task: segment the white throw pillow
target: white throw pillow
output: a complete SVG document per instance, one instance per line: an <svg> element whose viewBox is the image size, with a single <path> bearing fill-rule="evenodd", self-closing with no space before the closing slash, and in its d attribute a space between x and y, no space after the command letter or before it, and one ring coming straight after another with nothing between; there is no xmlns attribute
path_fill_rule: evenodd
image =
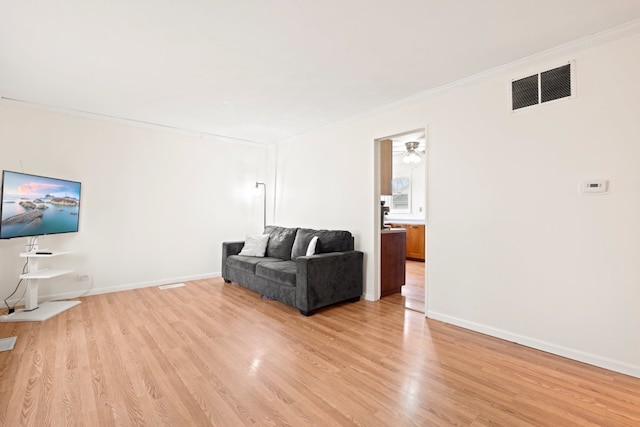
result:
<svg viewBox="0 0 640 427"><path fill-rule="evenodd" d="M262 234L264 235L250 236L246 236L244 246L239 254L244 256L263 257L265 256L265 254L269 238L269 234Z"/></svg>
<svg viewBox="0 0 640 427"><path fill-rule="evenodd" d="M306 252L306 256L314 255L315 253L318 240L318 236L313 236L309 244Z"/></svg>

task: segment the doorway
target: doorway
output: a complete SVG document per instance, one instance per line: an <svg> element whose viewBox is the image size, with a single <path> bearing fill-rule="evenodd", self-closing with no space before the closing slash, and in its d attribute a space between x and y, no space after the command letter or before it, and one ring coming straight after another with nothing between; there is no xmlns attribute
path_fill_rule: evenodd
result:
<svg viewBox="0 0 640 427"><path fill-rule="evenodd" d="M427 167L426 150L426 129L418 129L377 140L380 156L378 164L379 174L378 196L381 204L388 206L388 213L384 214L380 225L388 229L382 230L378 254L380 295L384 301L404 306L408 309L425 313L426 303L426 203L427 199L426 184ZM394 248L392 252L385 245L385 240L390 240L385 234L391 232L405 236L405 247L406 251ZM398 264L402 262L402 286L397 286L394 282L390 293L389 286L385 281L390 276L383 270L389 268L390 263L394 271L398 271ZM383 181L391 178L390 186ZM391 172L385 169L391 165ZM390 255L395 261L390 261Z"/></svg>

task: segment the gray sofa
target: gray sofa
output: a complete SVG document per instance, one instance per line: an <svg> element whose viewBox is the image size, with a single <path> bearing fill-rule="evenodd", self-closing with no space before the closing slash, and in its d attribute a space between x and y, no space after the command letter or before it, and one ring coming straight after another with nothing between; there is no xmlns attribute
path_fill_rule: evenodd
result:
<svg viewBox="0 0 640 427"><path fill-rule="evenodd" d="M274 299L299 309L300 313L306 316L314 314L318 308L345 301L356 302L361 297L363 290L363 253L354 249L354 239L349 231L316 230L301 228L289 228L274 226L267 226L264 231L269 237L264 257L239 255L244 245L244 241L224 242L222 249L222 275L226 283L234 282L259 293L266 298ZM315 254L307 256L306 252L310 242L314 236L318 236Z"/></svg>

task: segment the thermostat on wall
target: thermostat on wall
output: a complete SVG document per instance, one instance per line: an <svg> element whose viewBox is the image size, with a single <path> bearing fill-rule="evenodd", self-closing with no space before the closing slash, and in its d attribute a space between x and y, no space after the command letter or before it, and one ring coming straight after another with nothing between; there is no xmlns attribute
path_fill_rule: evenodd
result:
<svg viewBox="0 0 640 427"><path fill-rule="evenodd" d="M600 193L600 194L608 192L608 180L583 180L580 184L580 192L583 193Z"/></svg>

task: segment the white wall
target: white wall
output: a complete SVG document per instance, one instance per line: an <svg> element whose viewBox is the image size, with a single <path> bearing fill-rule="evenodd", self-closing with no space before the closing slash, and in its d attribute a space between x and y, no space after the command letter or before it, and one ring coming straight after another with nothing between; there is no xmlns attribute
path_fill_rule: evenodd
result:
<svg viewBox="0 0 640 427"><path fill-rule="evenodd" d="M366 297L376 298L375 266L377 202L375 195L374 139L424 127L428 128L427 236L428 316L618 371L640 376L640 261L640 166L640 80L640 36L636 35L572 53L546 57L533 66L470 85L460 87L341 123L279 145L275 221L287 225L348 229L355 234L357 248L366 252ZM515 114L509 113L509 79L545 70L567 60L576 60L577 97ZM579 181L586 178L609 178L611 187L609 195L587 196L578 194Z"/></svg>
<svg viewBox="0 0 640 427"><path fill-rule="evenodd" d="M44 299L82 294L90 283L76 280L77 273L88 274L93 278L93 293L104 292L220 275L221 241L241 239L262 229L262 196L254 194L255 180L265 181L268 149L196 136L9 105L0 105L0 169L21 171L21 161L24 172L78 181L82 182L82 201L79 233L40 237L38 246L58 250L72 250L72 254L41 261L41 267L75 269L75 274L40 282L40 294ZM24 250L27 239L0 240L0 295L3 299L13 290L24 261L17 254Z"/></svg>

